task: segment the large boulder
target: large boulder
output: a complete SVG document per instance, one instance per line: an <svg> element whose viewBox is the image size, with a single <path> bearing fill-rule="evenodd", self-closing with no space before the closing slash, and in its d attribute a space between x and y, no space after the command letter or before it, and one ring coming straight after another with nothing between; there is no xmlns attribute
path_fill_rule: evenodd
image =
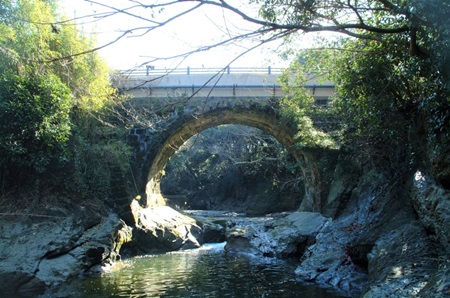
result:
<svg viewBox="0 0 450 298"><path fill-rule="evenodd" d="M115 213L99 213L80 206L72 206L70 213L66 210L49 211L48 215L27 214L11 217L1 217L0 222L0 258L2 266L0 268L0 296L19 292L24 296L35 296L41 294L48 288L59 284L74 276L81 274L107 261L114 246L114 234L124 226Z"/></svg>
<svg viewBox="0 0 450 298"><path fill-rule="evenodd" d="M311 212L295 212L288 214L283 214L282 216L268 217L261 218L258 220L242 222L226 232L227 243L224 249L231 252L258 254L271 257L277 257L284 258L302 255L305 248L311 244L317 234L330 220L317 213Z"/></svg>
<svg viewBox="0 0 450 298"><path fill-rule="evenodd" d="M227 224L226 221L221 220L207 219L202 218L198 222L199 225L203 231L203 235L202 240L203 243L219 243L224 242L226 241L225 234Z"/></svg>
<svg viewBox="0 0 450 298"><path fill-rule="evenodd" d="M133 232L133 241L124 247L128 253L135 255L140 254L163 252L185 249L197 248L203 243L202 234L203 232L196 220L181 213L167 206L159 206L147 208L140 207L138 202L134 200L131 206L135 220L135 228Z"/></svg>
<svg viewBox="0 0 450 298"><path fill-rule="evenodd" d="M246 226L242 227L236 226L227 231L226 232L226 238L227 242L224 248L227 251L232 252L253 254L257 254L261 252L258 248L253 245L252 240L258 235L257 230L250 226Z"/></svg>

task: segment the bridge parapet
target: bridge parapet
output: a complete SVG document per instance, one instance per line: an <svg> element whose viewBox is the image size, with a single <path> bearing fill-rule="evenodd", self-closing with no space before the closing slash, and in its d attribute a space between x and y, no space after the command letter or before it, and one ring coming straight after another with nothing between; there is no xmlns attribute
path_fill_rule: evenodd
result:
<svg viewBox="0 0 450 298"><path fill-rule="evenodd" d="M276 74L280 75L284 68L274 67L268 66L267 68L257 67L234 67L228 66L224 68L223 67L201 68L190 68L192 67L168 69L166 68L162 69L149 65L145 67L129 70L120 71L121 74L128 77L131 76L154 76L177 75L186 75L207 74L212 75L220 73L227 74Z"/></svg>

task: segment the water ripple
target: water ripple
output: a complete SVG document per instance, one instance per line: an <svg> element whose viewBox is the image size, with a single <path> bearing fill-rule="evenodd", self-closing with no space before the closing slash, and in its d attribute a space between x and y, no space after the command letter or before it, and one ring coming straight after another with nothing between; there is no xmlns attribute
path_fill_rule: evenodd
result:
<svg viewBox="0 0 450 298"><path fill-rule="evenodd" d="M59 295L63 296L63 293L71 293L70 297L91 297L95 298L112 297L235 297L243 298L266 297L309 297L314 298L327 297L339 297L324 289L296 282L294 273L295 264L275 259L263 258L250 258L226 253L223 249L224 243L211 245L206 245L200 249L157 255L140 256L126 260L120 270L113 270L100 276L91 276L76 280L61 289Z"/></svg>

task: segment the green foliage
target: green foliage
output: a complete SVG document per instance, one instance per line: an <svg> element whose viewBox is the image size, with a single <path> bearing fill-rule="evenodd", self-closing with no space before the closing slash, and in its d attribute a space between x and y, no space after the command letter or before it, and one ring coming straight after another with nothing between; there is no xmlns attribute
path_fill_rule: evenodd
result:
<svg viewBox="0 0 450 298"><path fill-rule="evenodd" d="M69 138L71 126L70 113L73 103L69 90L54 74L43 77L39 75L25 78L15 75L5 74L0 77L0 153L3 162L7 163L9 167L16 169L31 170L29 174L45 172L50 162L57 162L66 159L66 143Z"/></svg>
<svg viewBox="0 0 450 298"><path fill-rule="evenodd" d="M30 193L57 192L73 197L78 200L104 198L114 195L114 192L126 190L127 186L126 174L129 170L129 149L125 142L124 130L119 127L120 122L114 120L115 115L114 106L119 100L109 82L109 70L106 64L97 53L91 51L95 41L82 35L77 30L74 22L66 22L58 12L56 1L28 0L8 1L0 0L0 73L0 170L1 194L12 192Z"/></svg>
<svg viewBox="0 0 450 298"><path fill-rule="evenodd" d="M25 72L40 73L46 66L39 63L51 57L51 53L50 44L55 37L52 31L51 25L54 21L53 16L54 11L50 1L45 2L36 0L19 0L17 1L1 1L2 8L0 18L1 26L7 30L0 32L0 46L6 54L0 60L0 65L2 68L13 69L21 73Z"/></svg>
<svg viewBox="0 0 450 298"><path fill-rule="evenodd" d="M405 6L405 1L369 1L347 0L302 0L298 1L282 0L251 0L248 2L260 5L259 14L267 23L266 26L275 30L284 29L292 31L301 30L305 32L332 31L343 33L354 37L378 40L384 34L399 33L408 31L408 20L411 16L409 11Z"/></svg>
<svg viewBox="0 0 450 298"><path fill-rule="evenodd" d="M284 122L291 123L296 127L298 132L296 135L296 145L299 147L307 147L312 148L316 147L327 148L336 148L336 142L330 135L314 126L313 119L318 117L327 112L327 109L322 109L314 105L314 98L310 95L310 91L305 86L308 81L301 63L297 60L291 64L289 69L285 70L279 81L285 95L280 102L280 112ZM308 75L312 76L313 74Z"/></svg>
<svg viewBox="0 0 450 298"><path fill-rule="evenodd" d="M416 17L413 22L417 29L417 34L418 42L424 51L432 61L442 76L443 79L441 83L450 89L450 67L447 66L450 64L450 23L447 18L450 14L450 4L448 1L436 0L411 0L409 4L411 13Z"/></svg>
<svg viewBox="0 0 450 298"><path fill-rule="evenodd" d="M335 79L339 78L338 99L338 104L349 126L359 134L368 136L375 135L379 137L381 142L396 139L400 142L404 142L403 137L404 131L412 125L414 121L426 120L430 135L443 130L449 116L446 112L449 103L447 91L443 88L442 79L430 59L424 59L414 56L410 56L408 52L396 47L397 42L393 40L381 45L365 41L354 41L346 43L346 50L340 59L336 60Z"/></svg>
<svg viewBox="0 0 450 298"><path fill-rule="evenodd" d="M5 55L0 56L0 69L14 71L23 76L34 74L55 74L69 87L79 109L86 111L95 111L101 109L114 93L109 82L110 71L105 63L96 52L91 52L95 40L80 35L74 22L59 22L63 19L58 14L57 6L54 1L30 0L20 0L15 2L6 1L0 13L0 49Z"/></svg>
<svg viewBox="0 0 450 298"><path fill-rule="evenodd" d="M450 118L450 69L448 65L450 57L450 27L448 20L450 5L437 0L428 1L415 0L411 1L391 1L381 9L374 9L381 1L360 2L361 6L354 6L354 13L359 12L361 24L373 26L379 29L399 28L408 24L408 29L388 34L381 30L368 32L352 30L349 35L357 38L343 38L322 42L317 49L303 51L298 55L306 73L324 75L333 80L337 89L337 93L327 116L336 118L344 129L339 140L362 161L372 160L382 168L395 172L407 171L418 163L425 162L427 146L433 147L442 139L449 138ZM304 122L303 127L315 122L318 116L314 110L298 109L305 111L296 117ZM292 10L292 3L284 1L264 1L265 5L273 6L286 5ZM341 1L330 1L322 16L328 16L333 6ZM295 88L304 82L292 80L287 85L287 90ZM316 12L322 1L314 1L312 12ZM355 4L355 1L342 1L343 6ZM280 15L277 23L290 16L286 14ZM308 139L308 135L304 135L307 130L303 130L299 136ZM336 13L336 19L342 16L343 10ZM315 14L315 21L320 22L321 16ZM289 111L294 115L293 109L288 106ZM303 5L308 1L300 1Z"/></svg>
<svg viewBox="0 0 450 298"><path fill-rule="evenodd" d="M336 112L345 130L342 140L347 146L357 152L362 161L370 159L377 162L379 166L394 172L406 171L414 165L423 160L426 144L448 134L450 116L449 111L450 102L449 91L445 86L445 79L434 56L412 55L410 49L399 45L404 43L404 35L393 35L381 42L364 39L356 39L340 40L339 44L333 43L333 50L312 51L303 57L307 64L320 71L328 69L328 75L335 81L337 92L334 101ZM420 40L419 43L429 43L429 40Z"/></svg>
<svg viewBox="0 0 450 298"><path fill-rule="evenodd" d="M283 75L279 78L279 82L283 90L285 95L281 103L282 105L282 112L288 118L295 115L304 115L308 114L311 110L311 106L314 102L313 97L309 93L305 86L308 81L302 66L299 61L294 61L289 68L284 71Z"/></svg>
<svg viewBox="0 0 450 298"><path fill-rule="evenodd" d="M84 131L76 134L72 140L72 159L70 177L66 177L65 181L66 187L73 195L84 198L109 198L116 195L113 191L117 191L122 187L126 189L126 180L124 176L129 172L129 160L131 151L128 145L124 142L125 130L98 125L94 118L84 120L91 123L89 132Z"/></svg>
<svg viewBox="0 0 450 298"><path fill-rule="evenodd" d="M73 96L77 99L77 107L83 111L91 112L101 110L115 95L115 91L111 86L109 79L111 71L107 65L97 52L88 52L93 47L94 41L79 35L74 24L69 23L62 27L54 44L54 50L57 54L51 59L56 59L52 64L52 70L69 86L72 91ZM88 53L78 56L70 56L76 53L86 52Z"/></svg>

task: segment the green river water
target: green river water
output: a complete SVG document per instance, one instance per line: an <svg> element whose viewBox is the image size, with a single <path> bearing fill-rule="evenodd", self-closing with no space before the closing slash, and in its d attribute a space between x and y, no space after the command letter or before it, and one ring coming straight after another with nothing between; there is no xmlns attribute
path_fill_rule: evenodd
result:
<svg viewBox="0 0 450 298"><path fill-rule="evenodd" d="M326 289L320 288L314 285L302 283L297 280L294 272L296 265L289 261L245 255L230 254L223 250L224 243L220 244L208 244L199 249L164 254L143 256L127 259L121 262L110 271L97 276L88 276L75 279L63 285L57 292L49 293L47 297L183 297L235 297L239 298L250 297L310 297L314 298L325 297L341 297Z"/></svg>

